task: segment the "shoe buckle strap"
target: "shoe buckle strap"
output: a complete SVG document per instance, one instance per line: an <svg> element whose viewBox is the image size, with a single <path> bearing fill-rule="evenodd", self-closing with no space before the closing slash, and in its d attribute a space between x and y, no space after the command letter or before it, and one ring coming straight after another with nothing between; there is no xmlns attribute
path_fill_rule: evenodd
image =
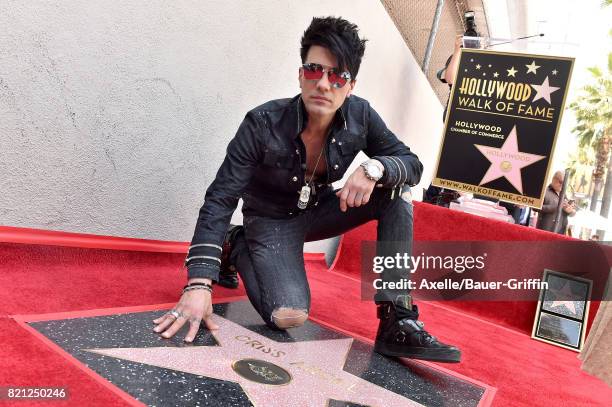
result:
<svg viewBox="0 0 612 407"><path fill-rule="evenodd" d="M418 320L408 319L404 319L399 321L400 326L403 326L408 325L414 329L416 331L422 331L424 327L424 323L423 322Z"/></svg>

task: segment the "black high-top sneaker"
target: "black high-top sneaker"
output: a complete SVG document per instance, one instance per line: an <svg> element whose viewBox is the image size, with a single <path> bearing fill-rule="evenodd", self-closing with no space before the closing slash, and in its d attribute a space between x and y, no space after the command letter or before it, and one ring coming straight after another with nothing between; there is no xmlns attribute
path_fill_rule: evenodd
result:
<svg viewBox="0 0 612 407"><path fill-rule="evenodd" d="M375 343L375 351L387 356L412 358L433 361L455 363L460 361L461 353L458 348L440 342L433 336L423 329L424 325L418 318L418 307L412 304L410 295L399 295L394 303L384 303L378 306L378 317L380 321Z"/></svg>
<svg viewBox="0 0 612 407"><path fill-rule="evenodd" d="M239 225L230 225L225 237L222 248L220 272L218 284L224 287L234 289L238 288L239 284L238 274L235 266L230 263L230 256L234 243L235 238L239 232L243 230L243 226Z"/></svg>

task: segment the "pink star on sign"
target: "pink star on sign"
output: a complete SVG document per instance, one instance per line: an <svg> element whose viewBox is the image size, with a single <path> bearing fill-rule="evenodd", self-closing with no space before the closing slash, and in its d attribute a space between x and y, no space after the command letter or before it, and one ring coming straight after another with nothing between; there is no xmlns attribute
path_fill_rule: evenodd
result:
<svg viewBox="0 0 612 407"><path fill-rule="evenodd" d="M306 406L327 406L330 398L375 407L410 407L422 405L343 370L353 339L320 340L288 343L274 341L217 315L212 316L220 328L212 332L220 346L197 346L177 348L167 347L91 349L87 351L107 356L236 383L240 385L253 405L257 407ZM280 385L270 384L284 377L286 381ZM242 366L242 371L235 367Z"/></svg>
<svg viewBox="0 0 612 407"><path fill-rule="evenodd" d="M514 126L501 148L497 148L483 145L475 145L476 148L490 161L491 165L478 185L481 185L504 176L522 195L522 184L521 169L545 158L546 156L531 154L518 151L518 146L516 126Z"/></svg>

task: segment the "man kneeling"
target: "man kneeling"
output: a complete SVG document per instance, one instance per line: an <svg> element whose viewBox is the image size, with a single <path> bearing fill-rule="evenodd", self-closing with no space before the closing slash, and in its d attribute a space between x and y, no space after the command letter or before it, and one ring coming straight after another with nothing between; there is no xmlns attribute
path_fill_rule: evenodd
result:
<svg viewBox="0 0 612 407"><path fill-rule="evenodd" d="M371 220L377 220L378 255L411 254L412 243L413 211L409 187L418 184L423 168L418 158L393 134L366 100L352 95L365 46L365 40L359 38L357 26L339 18L314 18L301 39L301 65L298 72L301 93L293 98L270 101L248 112L227 150L227 154L213 182L207 190L186 261L189 283L175 309L155 321L155 331L167 338L173 336L188 320L191 326L184 340L192 342L203 319L208 329L217 329L212 319L212 281L231 287L238 287L237 271L241 275L249 300L267 325L274 329L285 329L302 325L307 319L310 306L310 292L304 265L303 248L305 242L337 236ZM375 349L385 355L458 363L461 354L457 348L441 343L423 329L423 324L418 319L418 309L406 291L379 290L375 296L380 320ZM330 183L340 179L360 150L372 157L352 173L342 189L334 191ZM228 227L239 198L243 199L244 226ZM382 276L386 282L408 277L408 270L386 270Z"/></svg>

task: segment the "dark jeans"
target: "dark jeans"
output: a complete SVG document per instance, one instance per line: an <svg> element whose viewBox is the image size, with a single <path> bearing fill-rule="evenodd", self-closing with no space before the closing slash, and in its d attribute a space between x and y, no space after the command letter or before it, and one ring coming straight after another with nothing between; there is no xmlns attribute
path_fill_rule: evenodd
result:
<svg viewBox="0 0 612 407"><path fill-rule="evenodd" d="M412 254L413 207L410 197L410 188L405 186L400 197L396 192L394 199L390 198L391 193L390 189L375 188L367 205L350 208L345 213L340 210L339 199L331 189L321 194L317 205L290 219L275 219L257 216L247 216L244 220L244 233L237 236L232 252L231 261L236 267L244 283L247 294L253 306L269 326L276 327L272 315L274 311L283 308L302 310L307 314L310 307L310 291L305 271L303 251L304 242L330 238L344 233L371 220L378 220L377 235L377 255ZM382 274L383 281L396 280L401 277L407 277L410 273L405 270L391 270ZM378 291L375 298L378 301L392 301L388 292Z"/></svg>

